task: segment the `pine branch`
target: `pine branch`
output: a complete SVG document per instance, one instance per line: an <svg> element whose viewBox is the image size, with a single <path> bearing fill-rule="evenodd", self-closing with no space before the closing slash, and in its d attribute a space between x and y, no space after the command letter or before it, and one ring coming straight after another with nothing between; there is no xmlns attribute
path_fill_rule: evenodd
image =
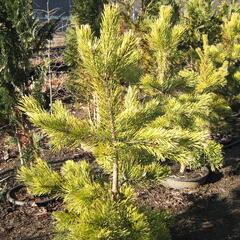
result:
<svg viewBox="0 0 240 240"><path fill-rule="evenodd" d="M28 189L31 194L36 195L40 195L53 193L57 193L57 194L61 192L61 188L62 180L59 174L51 169L50 168L47 164L46 162L39 158L35 161L37 162L32 163L30 167L28 167L22 166L18 173L18 179L22 182L28 186Z"/></svg>
<svg viewBox="0 0 240 240"><path fill-rule="evenodd" d="M181 79L177 75L179 67L176 63L179 58L179 54L178 47L182 40L186 29L183 25L173 25L173 8L170 6L160 6L159 18L150 25L151 31L148 37L148 41L151 51L153 51L153 58L155 61L156 67L152 69L152 73L146 75L141 79L142 87L148 91L152 93L160 94L167 93L179 88L182 84Z"/></svg>
<svg viewBox="0 0 240 240"><path fill-rule="evenodd" d="M126 144L130 144L134 148L142 149L147 151L151 154L156 156L160 160L164 161L167 159L175 159L178 157L177 153L182 151L183 153L190 152L194 149L201 149L205 144L207 137L208 139L208 134L203 132L192 132L178 128L167 129L146 127L140 130L135 136L132 141L127 142Z"/></svg>
<svg viewBox="0 0 240 240"><path fill-rule="evenodd" d="M49 113L41 107L37 101L32 97L24 97L21 102L21 106L19 108L27 114L32 122L37 126L45 133L50 137L51 141L50 141L55 147L57 149L64 147L72 148L79 147L81 143L85 143L93 147L95 143L99 141L104 141L104 138L100 136L96 136L93 127L89 121L85 120L81 120L75 117L69 113L69 111L64 108L61 102L57 102L53 104L53 114Z"/></svg>
<svg viewBox="0 0 240 240"><path fill-rule="evenodd" d="M129 87L125 96L124 105L124 107L121 112L117 115L116 120L116 128L120 139L124 141L126 141L126 139L131 139L134 134L140 129L151 121L157 116L161 113L160 104L158 100L154 99L145 103L140 103L138 98L139 90L136 88Z"/></svg>

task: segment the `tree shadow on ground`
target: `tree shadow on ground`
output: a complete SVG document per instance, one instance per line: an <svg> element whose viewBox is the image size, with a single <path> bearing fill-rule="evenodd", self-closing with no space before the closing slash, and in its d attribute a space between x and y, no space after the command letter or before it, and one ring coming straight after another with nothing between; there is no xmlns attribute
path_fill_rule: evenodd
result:
<svg viewBox="0 0 240 240"><path fill-rule="evenodd" d="M208 178L206 182L206 184L209 184L217 182L224 177L223 173L219 171L214 172L210 171Z"/></svg>
<svg viewBox="0 0 240 240"><path fill-rule="evenodd" d="M175 223L172 229L172 239L177 240L240 240L240 185L239 188L233 190L230 198L220 198L220 195L214 194L205 198L201 198L191 195L188 196L192 202L192 206L184 212L180 214L175 217Z"/></svg>
<svg viewBox="0 0 240 240"><path fill-rule="evenodd" d="M224 166L229 173L229 174L240 175L240 144L239 144L235 146L227 149L225 149L225 153Z"/></svg>
<svg viewBox="0 0 240 240"><path fill-rule="evenodd" d="M240 150L239 145L226 149L225 152L224 167L219 172L211 173L207 182L207 187L205 191L194 194L189 194L185 195L188 201L192 203L190 207L180 214L176 215L174 225L172 228L172 239L175 240L240 240L240 181L238 184L240 172ZM210 192L215 189L219 192Z"/></svg>

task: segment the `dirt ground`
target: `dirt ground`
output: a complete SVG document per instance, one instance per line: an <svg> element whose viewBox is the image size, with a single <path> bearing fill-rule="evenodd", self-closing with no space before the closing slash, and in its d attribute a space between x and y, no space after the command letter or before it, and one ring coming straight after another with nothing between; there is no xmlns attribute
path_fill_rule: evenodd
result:
<svg viewBox="0 0 240 240"><path fill-rule="evenodd" d="M179 190L167 189L161 186L153 186L147 189L142 189L139 195L142 203L149 205L155 208L161 208L170 210L174 216L174 223L171 228L172 238L174 240L240 240L240 144L226 150L225 157L225 166L217 173L211 173L206 184L195 190Z"/></svg>
<svg viewBox="0 0 240 240"><path fill-rule="evenodd" d="M160 208L168 210L173 214L173 224L171 228L172 240L240 240L240 143L225 150L225 159L224 166L218 173L211 173L206 184L197 189L191 190L179 190L167 189L162 186L153 184L150 186L138 189L137 196L140 203L156 208ZM0 157L0 240L48 240L53 239L54 232L53 227L54 222L51 217L51 213L61 208L62 204L61 200L57 200L45 206L39 207L34 205L28 206L15 206L8 202L5 194L1 195L2 190L6 190L17 184L15 178L16 173L15 169L19 166L19 161L15 155L16 149L11 149L11 156L7 161L3 160L3 155ZM51 164L55 168L59 168L64 161L70 159L77 161L85 159L91 162L92 158L90 154L83 152L80 148L73 151L63 151L52 153L46 146L42 154ZM3 140L5 135L1 131L0 144L4 150ZM5 178L9 178L4 181L1 180Z"/></svg>

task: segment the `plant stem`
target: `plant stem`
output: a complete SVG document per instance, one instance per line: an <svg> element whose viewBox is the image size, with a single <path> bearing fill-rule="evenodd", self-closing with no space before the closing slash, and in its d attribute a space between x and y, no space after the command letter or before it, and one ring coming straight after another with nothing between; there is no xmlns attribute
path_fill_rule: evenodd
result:
<svg viewBox="0 0 240 240"><path fill-rule="evenodd" d="M51 64L51 40L49 40L48 43L48 74L49 90L50 106L50 112L52 115L52 104L53 100L52 87L52 81ZM49 0L47 2L47 18L49 24L50 22L50 15Z"/></svg>
<svg viewBox="0 0 240 240"><path fill-rule="evenodd" d="M19 139L19 135L17 129L17 127L15 127L15 137L17 141L17 143L19 154L20 160L22 167L24 164L24 162L22 156L22 151L21 144Z"/></svg>
<svg viewBox="0 0 240 240"><path fill-rule="evenodd" d="M96 97L97 96L93 95L93 107L94 105L93 110L93 121L96 125L97 123L97 118L98 120L97 113L97 102Z"/></svg>
<svg viewBox="0 0 240 240"><path fill-rule="evenodd" d="M180 166L180 173L184 173L185 171L186 166L185 165L181 163Z"/></svg>
<svg viewBox="0 0 240 240"><path fill-rule="evenodd" d="M116 149L115 153L113 165L113 171L112 188L112 192L114 198L119 192L119 174L118 157L118 153ZM115 144L117 139L115 126L114 115L111 108L110 109L110 120L112 136L112 143L113 147L115 147L114 144Z"/></svg>
<svg viewBox="0 0 240 240"><path fill-rule="evenodd" d="M116 196L119 192L119 179L118 177L119 173L118 164L118 160L116 156L114 163L113 164L113 173L112 186L112 190L113 196Z"/></svg>

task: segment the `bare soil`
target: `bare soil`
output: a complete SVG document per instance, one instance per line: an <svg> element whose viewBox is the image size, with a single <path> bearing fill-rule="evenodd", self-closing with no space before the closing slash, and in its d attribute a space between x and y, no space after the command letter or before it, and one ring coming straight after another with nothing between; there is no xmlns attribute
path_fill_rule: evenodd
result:
<svg viewBox="0 0 240 240"><path fill-rule="evenodd" d="M174 217L174 223L171 228L172 238L174 240L240 240L240 144L226 150L225 153L225 165L219 172L211 173L207 181L207 183L197 189L189 190L180 190L168 189L160 185L154 185L148 188L139 189L138 197L140 202L154 208L159 208L169 210L171 211Z"/></svg>

